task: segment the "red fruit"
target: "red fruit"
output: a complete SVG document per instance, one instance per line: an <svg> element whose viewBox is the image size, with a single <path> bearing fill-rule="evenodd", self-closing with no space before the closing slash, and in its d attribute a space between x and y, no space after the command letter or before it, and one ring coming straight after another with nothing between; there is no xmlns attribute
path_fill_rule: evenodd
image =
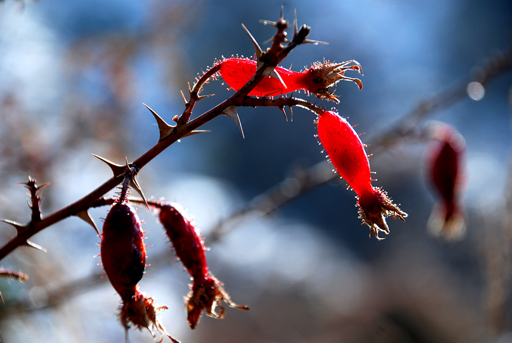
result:
<svg viewBox="0 0 512 343"><path fill-rule="evenodd" d="M389 229L385 220L386 216L393 215L393 219L397 216L403 220L408 215L397 206L391 200L381 188L374 187L370 184L372 183L369 161L364 148L365 146L361 141L358 135L349 123L335 112L331 111L324 111L318 117L317 126L318 132L318 136L340 176L345 179L358 196L358 200L359 214L364 223L370 227L370 238L374 234L379 239L378 232L383 231L388 235Z"/></svg>
<svg viewBox="0 0 512 343"><path fill-rule="evenodd" d="M427 158L428 169L431 181L440 197L440 199L433 210L428 225L430 231L436 235L440 234L448 238L460 238L465 231L464 207L460 199L465 185L465 173L463 169L463 164L466 148L464 139L456 129L446 124L440 124L435 127L434 140L428 147Z"/></svg>
<svg viewBox="0 0 512 343"><path fill-rule="evenodd" d="M167 233L175 250L177 256L191 275L193 279L192 289L188 296L186 301L187 307L187 317L190 327L194 330L204 309L207 315L216 318L223 318L225 310L221 305L221 301L225 302L231 307L246 310L250 308L238 305L232 302L229 296L222 286L222 283L209 273L206 260L204 243L199 232L192 223L183 209L177 204L171 205L160 205L161 210L159 218ZM215 312L217 305L220 309L219 313Z"/></svg>
<svg viewBox="0 0 512 343"><path fill-rule="evenodd" d="M159 333L167 335L174 343L178 342L167 333L156 317L156 312L167 307L154 307L152 298L144 295L139 292L137 284L141 279L144 273L146 256L142 230L139 219L133 208L121 199L113 205L104 222L101 246L101 257L103 266L107 276L114 289L120 294L123 303L120 314L121 322L127 332L130 327L130 323L139 329L147 328L155 338L154 327Z"/></svg>
<svg viewBox="0 0 512 343"><path fill-rule="evenodd" d="M362 73L362 69L359 63L353 60L340 63L315 63L312 67L305 71L301 72L296 72L276 66L275 70L282 78L284 85L278 79L268 76L264 77L249 94L253 96L276 96L293 92L299 90L305 90L314 94L318 97L322 99L337 101L336 97L328 89L341 80L351 81L356 83L361 90L362 82L358 79L344 76L345 70L355 70ZM249 81L255 74L257 67L257 62L253 60L242 58L230 58L220 62L220 73L226 83L232 88L237 91Z"/></svg>
<svg viewBox="0 0 512 343"><path fill-rule="evenodd" d="M206 260L204 244L200 233L192 223L186 212L177 204L171 205L162 205L159 217L160 221L166 230L167 235L171 241L177 256L193 278L201 278L209 273Z"/></svg>
<svg viewBox="0 0 512 343"><path fill-rule="evenodd" d="M101 247L101 257L104 268L108 278L114 288L120 295L123 300L129 299L135 295L137 283L141 280L145 268L146 256L143 238L143 234L139 219L133 208L129 204L118 202L113 205L104 222Z"/></svg>

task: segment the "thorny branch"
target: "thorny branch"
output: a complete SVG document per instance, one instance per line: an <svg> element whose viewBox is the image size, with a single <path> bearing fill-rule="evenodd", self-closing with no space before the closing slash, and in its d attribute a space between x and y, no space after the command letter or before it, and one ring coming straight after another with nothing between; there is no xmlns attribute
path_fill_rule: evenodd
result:
<svg viewBox="0 0 512 343"><path fill-rule="evenodd" d="M337 178L337 174L332 174L332 166L326 162L321 162L307 169L296 168L291 176L276 185L253 199L242 209L216 224L205 239L209 243L217 242L228 232L248 216L252 214L263 216L272 213L290 201L323 184ZM393 127L370 140L371 144L378 149L382 143L388 148L395 145L405 137L412 138L421 136L420 132L415 129L420 122L437 111L447 107L465 98L467 82L463 82L417 105L413 110L406 114ZM100 285L104 280L100 278L102 273L96 273L84 278L68 283L48 293L48 306L54 306L85 289ZM481 67L472 79L485 86L496 77L501 75L510 70L512 66L512 49L504 54L500 54ZM291 110L293 106L304 107L316 113L320 108L304 100L292 97L275 99L250 97L246 96L240 106L256 107L261 106L269 106L276 107L284 111L284 106ZM163 261L169 261L169 253L167 252L154 257L152 264L154 267ZM100 198L89 207L99 207L111 204L116 200ZM9 306L28 308L27 304L13 303ZM143 200L130 198L130 202L144 204ZM149 205L154 205L153 201L148 201Z"/></svg>
<svg viewBox="0 0 512 343"><path fill-rule="evenodd" d="M292 97L275 99L248 97L247 95L267 73L267 69L277 66L296 45L307 43L317 43L306 39L310 29L304 25L299 32L295 25L293 38L290 43L286 38L287 23L282 18L277 22L264 22L278 28L272 46L259 60L263 65L246 85L229 98L191 121L190 120L195 103L206 96L200 96L204 86L218 71L218 66L213 67L203 74L189 91L189 101L184 98L185 109L179 118L175 118L176 126L169 125L158 117L161 134L159 142L129 165L136 166L139 170L180 138L193 134L196 129L220 115L230 106L270 106L280 108L284 113L284 107L288 107L291 112L293 106L303 107L318 113L320 108L304 100ZM338 177L331 172L332 166L325 162L321 162L307 169L296 169L293 175L252 200L246 207L217 224L206 239L211 242L219 240L234 224L249 214L267 215L290 201L312 189ZM62 220L91 208L110 204L115 199L104 199L102 196L117 186L123 179L122 175L115 175L86 196L44 218L40 214L40 208L34 211L34 199L40 200L37 191L46 185L37 186L32 178L26 184L31 191L32 207L32 217L30 223L23 225L10 221L4 220L18 229L18 235L0 249L0 259L4 258L20 245L33 245L28 239L44 229ZM430 115L465 98L467 81L446 90L430 99L422 102L388 130L375 137L368 142L374 147L374 151L394 146L403 138L417 138L420 134L417 129L419 123ZM512 66L512 49L504 54L500 54L478 69L472 80L486 85L494 78L508 71ZM76 281L57 289L50 294L49 307L82 290L101 283L100 274L94 274L83 279ZM167 256L157 256L154 261L164 260ZM129 199L134 202L145 203L141 200ZM33 188L28 186L33 180ZM289 45L283 46L287 41Z"/></svg>
<svg viewBox="0 0 512 343"><path fill-rule="evenodd" d="M160 131L160 139L155 145L130 164L127 163L127 167L139 171L153 159L178 140L192 134L197 129L218 116L224 114L228 115L225 111L230 108L235 108L243 105L247 95L265 75L271 75L274 69L287 55L290 51L298 45L311 42L306 40L310 28L304 25L298 32L295 28L293 40L289 42L286 38L286 30L289 26L288 22L284 20L281 12L281 17L277 23L272 23L277 29L272 46L266 52L262 52L253 37L249 34L255 46L259 64L257 71L250 81L233 95L216 106L200 115L193 120L189 120L195 103L202 98L200 94L203 85L215 74L217 70L212 70L204 74L190 91L190 100L186 101L185 109L180 117L176 120L177 126L167 125L156 113L150 109L158 123ZM29 238L48 227L68 217L82 213L91 207L93 203L122 182L123 174L116 173L118 165L103 159L114 170L114 176L91 192L75 202L39 220L31 220L26 226L5 219L4 222L11 224L17 229L17 235L4 245L0 250L0 260L22 245L27 245L42 249L42 248L28 241Z"/></svg>

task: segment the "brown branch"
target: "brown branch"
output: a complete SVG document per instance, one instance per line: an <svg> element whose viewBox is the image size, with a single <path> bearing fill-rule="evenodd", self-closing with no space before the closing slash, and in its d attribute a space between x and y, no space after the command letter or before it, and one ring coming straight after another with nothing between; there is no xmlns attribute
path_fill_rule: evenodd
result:
<svg viewBox="0 0 512 343"><path fill-rule="evenodd" d="M281 38L286 36L287 25L282 25L283 18L280 18L280 25L276 25L277 31L275 36L279 44L274 44L262 57L262 64L251 79L233 95L210 110L189 121L195 102L201 98L199 94L203 86L217 71L215 67L203 75L196 84L191 92L191 98L187 103L183 112L177 124L168 135L130 164L134 168L139 171L153 159L178 140L190 134L195 130L223 113L230 106L241 106L248 93L255 87L264 76L265 72L270 68L272 69L283 60L292 49L297 46L298 42L290 42L286 47L281 44L285 41ZM105 194L117 186L123 179L123 175L115 175L100 186L80 199L40 220L31 220L25 227L13 222L18 231L17 235L4 245L0 250L0 260L22 245L33 245L27 240L31 237L46 228L64 219L77 214L89 208ZM286 49L286 54L282 53Z"/></svg>

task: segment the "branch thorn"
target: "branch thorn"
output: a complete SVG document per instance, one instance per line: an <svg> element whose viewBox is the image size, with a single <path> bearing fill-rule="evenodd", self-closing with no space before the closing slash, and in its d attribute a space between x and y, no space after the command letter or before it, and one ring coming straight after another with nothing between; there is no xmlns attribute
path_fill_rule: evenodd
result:
<svg viewBox="0 0 512 343"><path fill-rule="evenodd" d="M115 178L122 176L124 173L126 168L124 165L120 165L110 161L106 159L95 154L91 154L95 157L107 164L111 169L113 173Z"/></svg>
<svg viewBox="0 0 512 343"><path fill-rule="evenodd" d="M284 109L284 106L280 106L278 107L284 115L286 121L288 121L288 118Z"/></svg>
<svg viewBox="0 0 512 343"><path fill-rule="evenodd" d="M97 227L91 217L87 210L82 210L75 215L87 223L91 225L98 235L100 235L100 233Z"/></svg>
<svg viewBox="0 0 512 343"><path fill-rule="evenodd" d="M227 107L222 113L223 114L234 120L237 125L239 128L243 138L245 139L244 133L243 130L238 113L237 112L237 106L229 106L231 107Z"/></svg>
<svg viewBox="0 0 512 343"><path fill-rule="evenodd" d="M205 133L212 132L209 130L194 130L184 135L183 137L186 137L191 136L196 134Z"/></svg>
<svg viewBox="0 0 512 343"><path fill-rule="evenodd" d="M280 81L280 83L285 87L283 88L287 88L287 87L280 75L275 69L275 67L273 67L269 66L263 73L264 76L269 76L275 78Z"/></svg>
<svg viewBox="0 0 512 343"><path fill-rule="evenodd" d="M186 99L184 94L182 90L180 90L180 94L182 95L182 98L184 102L185 106L189 103L188 102Z"/></svg>
<svg viewBox="0 0 512 343"><path fill-rule="evenodd" d="M143 104L153 115L158 125L160 134L159 141L159 142L163 140L169 136L173 131L174 130L174 126L168 124L154 111L148 106L145 104ZM183 92L180 93L183 95Z"/></svg>
<svg viewBox="0 0 512 343"><path fill-rule="evenodd" d="M24 242L23 245L34 248L35 249L41 251L45 253L47 252L47 250L41 246L35 243L28 240Z"/></svg>
<svg viewBox="0 0 512 343"><path fill-rule="evenodd" d="M242 26L246 32L249 36L254 46L256 54L256 58L259 63L259 61L263 53L261 48L255 39L250 32L245 26L243 23Z"/></svg>
<svg viewBox="0 0 512 343"><path fill-rule="evenodd" d="M22 233L28 229L28 226L23 225L14 221L5 219L0 219L0 221L13 226L17 231L17 233L18 235Z"/></svg>

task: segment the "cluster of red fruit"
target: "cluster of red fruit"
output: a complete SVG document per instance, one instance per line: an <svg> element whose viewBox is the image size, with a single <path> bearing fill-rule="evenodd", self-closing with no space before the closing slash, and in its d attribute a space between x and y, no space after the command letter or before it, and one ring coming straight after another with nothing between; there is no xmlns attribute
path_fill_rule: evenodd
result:
<svg viewBox="0 0 512 343"><path fill-rule="evenodd" d="M121 298L122 302L120 317L121 322L127 332L132 323L138 329L147 328L155 338L154 330L169 337L174 343L179 342L169 335L157 318L157 312L168 307L156 307L152 298L140 292L137 284L142 279L146 264L146 255L143 233L138 216L125 197L126 190L122 190L120 197L110 210L104 222L101 243L101 257L103 267L110 282ZM193 280L192 289L186 300L189 326L194 330L204 309L209 317L222 318L225 311L221 305L222 300L232 307L248 310L248 307L235 304L223 288L222 283L211 274L208 269L203 241L199 232L180 206L161 203L151 203L160 211L159 219L173 246L178 258L190 274ZM215 312L218 305L220 312ZM126 182L123 187L128 187Z"/></svg>
<svg viewBox="0 0 512 343"><path fill-rule="evenodd" d="M157 318L157 312L167 307L156 307L152 298L140 292L137 285L144 273L146 256L142 229L137 215L126 199L128 182L124 182L120 197L112 207L104 223L101 246L101 258L107 276L115 290L119 293L123 302L120 315L121 322L127 331L132 324L138 329L147 328L155 338L154 329L161 334L169 337L174 342L178 342L168 334ZM374 235L379 239L379 232L390 233L385 217L390 216L404 220L408 215L394 204L383 189L373 186L368 157L359 136L350 124L334 110L321 110L315 107L317 114L316 121L319 139L339 174L357 194L360 219L370 227L370 238ZM190 327L195 329L203 310L211 317L222 318L224 314L221 301L235 308L246 310L249 308L233 303L220 282L208 270L203 241L199 232L180 206L161 203L152 203L159 211L159 218L173 246L177 256L193 279L192 289L186 300L187 316ZM462 207L459 200L461 192L461 161L464 150L464 142L455 130L443 125L437 132L435 137L437 142L429 157L431 177L442 198L431 220L431 227L450 236L455 236L462 231L463 223ZM361 66L355 60L341 63L318 63L303 72L295 72L278 67L274 68L280 79L268 75L248 94L255 96L272 96L285 94L298 90L305 90L323 99L338 101L329 88L341 80L353 81L362 89L362 81L344 76L345 70L355 70L362 73ZM219 74L230 87L238 91L256 73L257 61L240 58L230 58L220 62ZM217 314L216 306L221 310Z"/></svg>

